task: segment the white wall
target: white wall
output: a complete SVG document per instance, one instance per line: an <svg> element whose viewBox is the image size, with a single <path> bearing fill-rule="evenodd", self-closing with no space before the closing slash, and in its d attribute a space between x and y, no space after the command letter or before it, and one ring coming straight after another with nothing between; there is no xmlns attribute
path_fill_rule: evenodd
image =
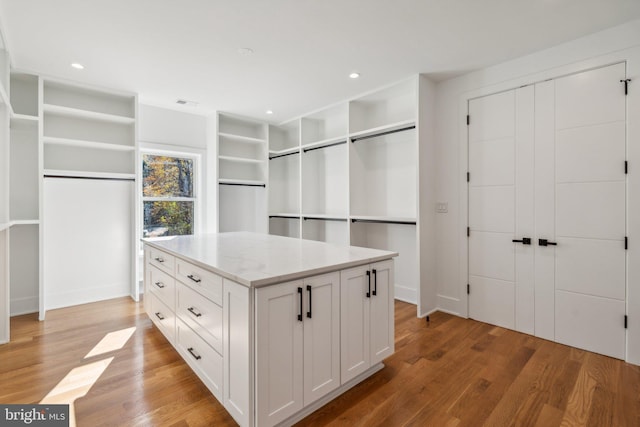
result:
<svg viewBox="0 0 640 427"><path fill-rule="evenodd" d="M436 219L437 267L437 304L440 309L467 317L467 244L466 237L467 215L466 173L467 169L466 120L467 100L474 97L509 89L586 69L627 60L627 77L632 79L628 101L628 158L631 172L628 177L628 232L630 244L628 255L628 309L629 319L627 361L640 364L640 142L635 140L640 136L640 124L636 119L640 105L640 20L638 20L533 54L440 83L436 90L437 117L436 122L437 196L438 202L448 202L448 213L438 214Z"/></svg>
<svg viewBox="0 0 640 427"><path fill-rule="evenodd" d="M188 147L195 148L206 149L207 145L207 138L206 117L148 105L141 104L138 111L139 115L139 139L142 143L147 142Z"/></svg>

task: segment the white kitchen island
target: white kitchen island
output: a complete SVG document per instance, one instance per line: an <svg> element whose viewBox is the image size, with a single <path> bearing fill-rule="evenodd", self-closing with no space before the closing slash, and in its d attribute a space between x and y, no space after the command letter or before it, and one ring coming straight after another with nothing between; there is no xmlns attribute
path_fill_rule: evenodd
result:
<svg viewBox="0 0 640 427"><path fill-rule="evenodd" d="M215 396L241 426L259 426L290 425L384 367L381 361L394 352L393 258L398 253L365 248L337 246L321 242L246 232L225 233L175 237L161 240L145 241L145 308L150 318Z"/></svg>

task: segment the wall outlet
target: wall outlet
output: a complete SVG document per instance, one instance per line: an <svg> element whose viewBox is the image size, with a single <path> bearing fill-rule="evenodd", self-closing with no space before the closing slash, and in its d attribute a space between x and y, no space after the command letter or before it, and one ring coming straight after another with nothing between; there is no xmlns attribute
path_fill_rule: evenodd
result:
<svg viewBox="0 0 640 427"><path fill-rule="evenodd" d="M436 212L439 213L447 213L448 211L448 202L437 202L436 205Z"/></svg>

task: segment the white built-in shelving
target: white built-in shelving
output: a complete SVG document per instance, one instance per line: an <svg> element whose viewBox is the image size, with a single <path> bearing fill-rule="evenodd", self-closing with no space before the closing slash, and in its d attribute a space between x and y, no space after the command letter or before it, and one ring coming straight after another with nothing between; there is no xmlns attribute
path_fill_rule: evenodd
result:
<svg viewBox="0 0 640 427"><path fill-rule="evenodd" d="M10 267L10 250L9 245L11 228L10 219L10 118L12 113L9 95L9 72L10 62L9 55L4 46L4 41L0 36L0 345L9 341L10 311L10 279L9 275Z"/></svg>

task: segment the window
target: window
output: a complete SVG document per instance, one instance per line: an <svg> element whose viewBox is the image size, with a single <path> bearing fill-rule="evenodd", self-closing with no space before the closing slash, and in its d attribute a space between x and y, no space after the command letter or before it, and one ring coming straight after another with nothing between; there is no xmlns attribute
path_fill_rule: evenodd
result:
<svg viewBox="0 0 640 427"><path fill-rule="evenodd" d="M151 154L142 154L142 167L143 237L150 238L155 237L193 234L196 208L195 190L194 190L196 158L183 155L173 155Z"/></svg>

